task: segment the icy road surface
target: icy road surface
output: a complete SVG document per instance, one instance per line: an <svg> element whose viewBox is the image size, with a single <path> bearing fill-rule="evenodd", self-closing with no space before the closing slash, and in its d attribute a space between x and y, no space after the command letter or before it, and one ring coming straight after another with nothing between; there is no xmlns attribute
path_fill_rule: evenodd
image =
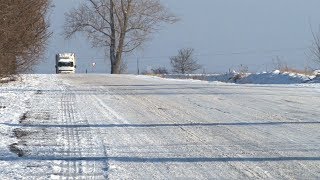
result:
<svg viewBox="0 0 320 180"><path fill-rule="evenodd" d="M240 85L179 80L168 80L143 76L97 75L32 75L27 77L27 82L23 85L15 83L0 86L0 130L0 139L3 143L0 147L0 179L171 179L175 178L206 179L320 179L320 86L316 85L305 86L301 85Z"/></svg>

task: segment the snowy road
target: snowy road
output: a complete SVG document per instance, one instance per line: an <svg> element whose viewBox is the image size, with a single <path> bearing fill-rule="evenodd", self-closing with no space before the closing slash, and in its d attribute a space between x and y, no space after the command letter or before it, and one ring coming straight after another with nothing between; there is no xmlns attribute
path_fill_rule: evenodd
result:
<svg viewBox="0 0 320 180"><path fill-rule="evenodd" d="M212 179L320 179L320 86L314 85L308 87L299 85L239 85L219 83L210 83L195 81L169 80L142 76L78 75L57 76L53 75L29 76L31 83L25 86L0 87L0 94L7 94L0 99L0 105L5 107L2 113L0 129L5 130L0 136L0 140L10 143L7 149L1 145L0 164L0 177L23 179L171 179L175 178ZM17 120L10 108L19 102L24 108L16 109L22 113ZM9 96L30 98L8 98ZM10 135L10 139L5 139L6 135Z"/></svg>

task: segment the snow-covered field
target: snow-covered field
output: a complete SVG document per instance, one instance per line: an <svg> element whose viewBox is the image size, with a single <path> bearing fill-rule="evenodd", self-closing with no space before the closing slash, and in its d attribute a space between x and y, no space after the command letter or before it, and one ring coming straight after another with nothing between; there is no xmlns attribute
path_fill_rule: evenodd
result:
<svg viewBox="0 0 320 180"><path fill-rule="evenodd" d="M320 179L320 173L320 88L319 84L304 83L304 84L271 85L267 83L255 84L232 84L191 80L164 79L155 77L123 75L24 75L23 80L0 85L0 179L171 179L175 178L208 179Z"/></svg>

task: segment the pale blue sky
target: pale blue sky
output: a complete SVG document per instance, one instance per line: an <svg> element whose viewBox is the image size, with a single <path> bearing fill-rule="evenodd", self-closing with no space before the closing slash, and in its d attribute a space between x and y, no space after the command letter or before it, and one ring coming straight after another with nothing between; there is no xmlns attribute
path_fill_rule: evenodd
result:
<svg viewBox="0 0 320 180"><path fill-rule="evenodd" d="M226 72L230 68L235 68L241 64L247 65L250 71L263 71L273 69L272 60L278 56L290 66L296 68L302 69L306 66L314 66L308 55L308 48L312 43L312 37L310 28L310 24L316 31L320 23L320 0L197 0L161 0L165 5L182 20L174 25L166 25L159 33L155 34L153 39L145 44L143 48L130 56L124 58L128 63L130 73L136 73L136 59L139 58L141 70L159 66L165 66L170 70L169 57L177 53L178 49L190 47L194 48L200 64L202 64L206 72ZM64 20L64 13L77 6L81 0L53 0L56 7L53 10L51 17L53 36L50 42L47 54L45 59L37 68L36 73L54 73L54 54L58 52L75 52L78 57L78 62L79 72L84 72L87 67L89 72L108 73L110 72L109 60L104 58L104 50L92 49L89 42L79 34L71 40L65 40L62 36ZM97 63L96 69L92 70L90 65L93 61Z"/></svg>

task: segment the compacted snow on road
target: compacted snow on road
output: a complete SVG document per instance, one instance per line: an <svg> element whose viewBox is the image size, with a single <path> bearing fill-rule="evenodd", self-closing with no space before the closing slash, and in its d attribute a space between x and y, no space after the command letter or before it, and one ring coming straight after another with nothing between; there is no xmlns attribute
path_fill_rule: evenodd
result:
<svg viewBox="0 0 320 180"><path fill-rule="evenodd" d="M317 84L311 85L242 85L184 80L171 80L152 77L128 75L25 75L21 80L0 86L0 179L172 179L176 178L211 179L320 179L320 88Z"/></svg>

